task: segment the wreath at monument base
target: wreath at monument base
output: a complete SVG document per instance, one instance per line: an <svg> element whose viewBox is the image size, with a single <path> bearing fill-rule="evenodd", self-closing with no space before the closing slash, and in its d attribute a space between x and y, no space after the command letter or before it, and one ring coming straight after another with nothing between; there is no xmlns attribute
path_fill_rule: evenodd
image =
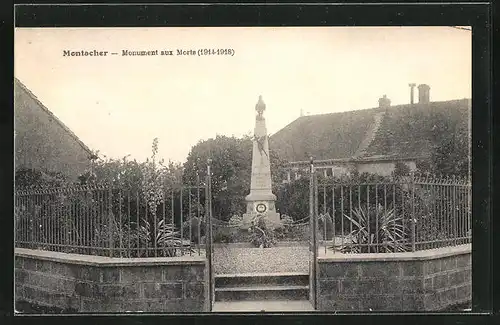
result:
<svg viewBox="0 0 500 325"><path fill-rule="evenodd" d="M277 242L275 236L274 231L267 226L263 215L258 215L253 218L251 225L249 229L250 235L250 240L253 245L260 248L267 248L275 246Z"/></svg>

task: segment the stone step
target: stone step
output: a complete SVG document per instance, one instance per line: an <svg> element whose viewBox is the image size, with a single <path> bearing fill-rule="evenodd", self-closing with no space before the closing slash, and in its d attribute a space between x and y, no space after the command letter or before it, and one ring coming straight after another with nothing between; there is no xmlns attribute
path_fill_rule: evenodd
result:
<svg viewBox="0 0 500 325"><path fill-rule="evenodd" d="M308 300L295 300L291 301L277 300L255 300L253 301L245 301L215 302L212 311L215 312L312 312L314 309Z"/></svg>
<svg viewBox="0 0 500 325"><path fill-rule="evenodd" d="M304 285L280 285L276 286L255 286L215 288L215 301L248 301L271 300L307 300L309 295L309 287Z"/></svg>
<svg viewBox="0 0 500 325"><path fill-rule="evenodd" d="M259 273L237 274L221 274L215 276L215 287L218 288L246 287L253 286L279 286L290 285L307 286L309 283L309 273L289 272L287 273Z"/></svg>

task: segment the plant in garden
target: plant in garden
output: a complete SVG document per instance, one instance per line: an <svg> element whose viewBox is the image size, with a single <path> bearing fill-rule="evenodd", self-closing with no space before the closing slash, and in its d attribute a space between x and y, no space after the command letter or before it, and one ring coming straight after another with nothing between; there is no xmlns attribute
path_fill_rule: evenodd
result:
<svg viewBox="0 0 500 325"><path fill-rule="evenodd" d="M110 249L113 256L115 255L112 250L117 247L119 247L120 242L123 238L123 227L117 224L113 215L108 215L108 223L105 222L94 229L93 243L92 247L99 247L103 249ZM101 255L99 250L95 252L97 255ZM104 254L109 255L109 252Z"/></svg>
<svg viewBox="0 0 500 325"><path fill-rule="evenodd" d="M293 226L294 222L292 218L290 216L286 215L282 215L281 218L281 225L277 226L274 230L275 235L276 239L281 240L285 240L291 237L292 234L294 229Z"/></svg>
<svg viewBox="0 0 500 325"><path fill-rule="evenodd" d="M399 161L395 163L394 171L393 172L393 176L397 177L400 176L405 176L409 175L411 171L407 164Z"/></svg>
<svg viewBox="0 0 500 325"><path fill-rule="evenodd" d="M362 253L371 252L403 252L407 250L407 231L403 225L403 218L395 213L395 209L391 207L385 210L380 204L376 207L372 206L368 209L363 207L354 209L352 217L346 214L343 216L352 223L354 230L347 236L352 242L339 249L344 252ZM335 250L338 247L334 246Z"/></svg>
<svg viewBox="0 0 500 325"><path fill-rule="evenodd" d="M229 227L233 227L236 228L240 227L243 223L243 219L242 216L238 215L234 215L230 218L229 223Z"/></svg>
<svg viewBox="0 0 500 325"><path fill-rule="evenodd" d="M279 188L276 192L277 199L276 206L281 212L291 217L295 220L301 219L309 215L309 177L303 177L286 184L281 184Z"/></svg>
<svg viewBox="0 0 500 325"><path fill-rule="evenodd" d="M264 216L260 215L256 215L252 221L251 226L249 229L250 235L250 242L255 246L261 248L268 248L273 246L276 244L276 240L274 232L272 229L268 228L265 222Z"/></svg>
<svg viewBox="0 0 500 325"><path fill-rule="evenodd" d="M333 219L327 211L325 214L320 214L318 217L318 227L320 236L322 236L323 240L331 240L333 237L333 229L334 225L333 223Z"/></svg>
<svg viewBox="0 0 500 325"><path fill-rule="evenodd" d="M201 243L202 239L202 238L205 234L205 222L202 217L192 216L187 220L183 222L183 233L185 238L189 238L190 235L191 240L196 243ZM191 231L191 236L190 234Z"/></svg>
<svg viewBox="0 0 500 325"><path fill-rule="evenodd" d="M154 255L154 246L158 249L157 253L167 256L175 254L176 247L180 247L182 243L178 231L174 230L176 225L166 224L159 212L164 209L166 204L164 194L165 189L173 188L180 183L182 172L180 166L171 162L165 167L163 160L157 161L158 145L158 139L153 139L152 154L144 163L139 163L135 160L130 162L126 156L122 159L100 159L94 164L92 173L81 179L87 184L94 185L102 185L106 188L117 188L123 191L123 195L112 194L112 214L107 213L100 218L105 221L95 232L96 239L106 247L127 247L131 246L136 256L147 256ZM130 219L118 218L119 211L128 211ZM107 204L104 202L95 202L96 205ZM101 242L107 238L106 243Z"/></svg>
<svg viewBox="0 0 500 325"><path fill-rule="evenodd" d="M36 169L16 169L14 185L16 190L28 189L32 188L43 189L59 187L69 185L71 184L71 181L65 176L61 173L57 172L52 172L44 170Z"/></svg>
<svg viewBox="0 0 500 325"><path fill-rule="evenodd" d="M138 226L136 222L124 225L122 233L117 227L112 229L116 231L115 240L119 239L118 235L122 234L127 241L126 246L130 245L131 251L134 252L130 257L144 257L159 256L168 257L177 256L178 249L182 247L184 243L180 238L179 231L175 229L175 226L166 222L163 219L159 221L156 226L156 234L155 232L154 225L144 218L143 218ZM154 242L151 241L151 237L154 237ZM154 244L154 243L156 243L156 250Z"/></svg>

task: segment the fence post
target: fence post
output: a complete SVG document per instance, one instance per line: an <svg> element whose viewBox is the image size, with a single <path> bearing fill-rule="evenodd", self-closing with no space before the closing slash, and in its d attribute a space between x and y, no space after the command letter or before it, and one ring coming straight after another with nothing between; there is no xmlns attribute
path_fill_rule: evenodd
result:
<svg viewBox="0 0 500 325"><path fill-rule="evenodd" d="M69 248L70 242L69 244L70 238L69 239L70 224L71 220L69 219L72 217L71 212L71 207L70 208L69 218L67 213L65 213L66 211L65 201L64 203L65 197L64 192L61 192L60 196L61 200L60 209L60 214L63 215L64 221L64 236L65 250L67 251L71 251L70 246Z"/></svg>
<svg viewBox="0 0 500 325"><path fill-rule="evenodd" d="M30 228L31 237L28 246L28 248L34 249L35 247L34 241L35 241L34 229L35 225L35 208L34 199L30 198L30 196L27 196L27 199L31 208L31 213L28 213L28 214L30 218L30 222L31 230Z"/></svg>
<svg viewBox="0 0 500 325"><path fill-rule="evenodd" d="M109 250L109 256L113 258L113 248L114 244L113 239L113 231L112 226L113 228L113 222L112 217L113 219L112 212L112 189L110 188L108 192L108 228L109 244L108 242Z"/></svg>
<svg viewBox="0 0 500 325"><path fill-rule="evenodd" d="M206 240L205 247L208 265L208 277L209 299L209 309L211 312L215 296L214 281L215 281L212 267L212 246L213 242L212 235L212 220L211 179L211 164L212 160L208 158L207 162L206 191L205 206L206 204L206 232L205 236Z"/></svg>
<svg viewBox="0 0 500 325"><path fill-rule="evenodd" d="M411 194L411 206L412 210L411 217L411 230L412 234L411 236L412 252L416 252L416 223L417 221L415 215L415 183L413 171L410 176Z"/></svg>
<svg viewBox="0 0 500 325"><path fill-rule="evenodd" d="M315 202L314 197L314 193L315 189L314 188L314 168L313 159L311 156L310 161L310 175L309 198L310 230L310 251L312 251L314 247L313 242L315 240L314 217L315 208L314 206Z"/></svg>
<svg viewBox="0 0 500 325"><path fill-rule="evenodd" d="M452 210L452 214L453 222L452 222L454 238L454 246L456 246L459 244L458 235L458 219L457 214L458 216L456 203L457 202L456 193L457 182L454 174L452 177L452 206L453 206Z"/></svg>

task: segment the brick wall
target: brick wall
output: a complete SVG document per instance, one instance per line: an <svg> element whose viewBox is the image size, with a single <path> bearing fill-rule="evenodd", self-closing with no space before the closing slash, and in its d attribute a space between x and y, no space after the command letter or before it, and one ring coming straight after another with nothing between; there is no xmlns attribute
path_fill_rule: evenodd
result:
<svg viewBox="0 0 500 325"><path fill-rule="evenodd" d="M461 246L430 250L412 253L382 254L335 254L331 256L323 256L319 258L318 307L320 311L424 311L434 311L443 310L450 306L471 301L471 253L470 244Z"/></svg>
<svg viewBox="0 0 500 325"><path fill-rule="evenodd" d="M206 264L204 256L171 258L123 259L99 257L21 249L16 249L15 264L15 301L26 301L37 305L55 307L83 312L119 312L132 311L155 312L202 312L208 310L208 293L206 277Z"/></svg>

